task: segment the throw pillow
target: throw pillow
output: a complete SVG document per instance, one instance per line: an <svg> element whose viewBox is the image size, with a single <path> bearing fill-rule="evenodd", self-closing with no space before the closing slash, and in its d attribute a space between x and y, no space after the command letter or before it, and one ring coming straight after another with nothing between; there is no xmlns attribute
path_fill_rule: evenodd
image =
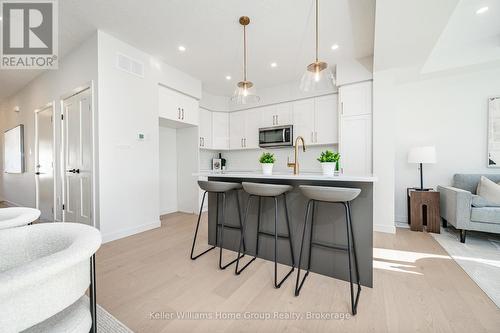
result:
<svg viewBox="0 0 500 333"><path fill-rule="evenodd" d="M480 182L479 182L477 190L477 195L478 195L491 202L496 204L500 204L500 185L497 184L487 178L483 176L481 176Z"/></svg>

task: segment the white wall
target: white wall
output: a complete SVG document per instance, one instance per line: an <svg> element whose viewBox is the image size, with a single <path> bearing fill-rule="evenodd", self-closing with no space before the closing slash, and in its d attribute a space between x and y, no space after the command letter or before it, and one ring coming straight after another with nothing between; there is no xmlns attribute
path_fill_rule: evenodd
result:
<svg viewBox="0 0 500 333"><path fill-rule="evenodd" d="M177 190L177 174L178 170L177 159L177 133L176 129L160 126L159 131L159 173L160 201L160 215L172 213L178 211Z"/></svg>
<svg viewBox="0 0 500 333"><path fill-rule="evenodd" d="M445 72L429 76L421 76L416 69L398 70L394 76L393 96L395 103L395 117L397 126L395 130L395 165L396 221L406 221L406 187L419 185L418 167L407 163L407 153L412 146L435 145L437 152L437 164L424 166L424 186L434 187L440 184L450 185L454 173L500 173L499 170L487 168L487 97L500 96L500 64L490 66Z"/></svg>
<svg viewBox="0 0 500 333"><path fill-rule="evenodd" d="M25 152L26 172L22 174L3 174L3 162L0 172L0 197L17 205L35 207L35 155L34 110L51 102L56 102L56 115L61 112L59 103L61 96L91 81L97 82L97 35L96 33L60 61L58 70L47 70L37 77L20 91L6 100L0 107L0 133L19 124L24 124L25 132ZM58 206L56 212L56 218L61 219L61 187L60 176L55 176L58 187ZM60 118L55 116L56 133L60 133ZM0 145L1 155L3 160L3 135L0 135ZM20 107L20 113L13 112L14 105ZM55 159L55 165L59 174L59 161ZM60 145L60 137L56 135L56 144Z"/></svg>
<svg viewBox="0 0 500 333"><path fill-rule="evenodd" d="M146 53L99 30L98 34L99 74L99 164L100 188L100 208L101 230L104 241L108 241L160 226L159 214L160 210L160 177L158 107L158 83L162 84L196 98L201 98L201 82L163 63L159 62ZM144 63L145 73L143 78L116 69L116 59L117 51L143 63ZM138 133L145 133L145 140L138 140ZM193 140L197 144L197 133Z"/></svg>

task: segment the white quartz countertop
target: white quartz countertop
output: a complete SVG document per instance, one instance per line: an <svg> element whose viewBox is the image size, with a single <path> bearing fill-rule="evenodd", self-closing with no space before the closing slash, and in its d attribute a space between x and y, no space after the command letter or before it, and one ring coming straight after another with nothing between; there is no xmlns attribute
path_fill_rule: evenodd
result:
<svg viewBox="0 0 500 333"><path fill-rule="evenodd" d="M265 175L258 171L252 172L238 172L226 171L222 173L218 173L210 171L201 171L192 175L198 177L241 178L277 179L296 180L312 180L327 181L350 182L376 182L378 178L371 176L356 176L342 175L329 177L325 176L320 173L308 173L306 172L295 175L291 173L281 173L277 172L270 175Z"/></svg>

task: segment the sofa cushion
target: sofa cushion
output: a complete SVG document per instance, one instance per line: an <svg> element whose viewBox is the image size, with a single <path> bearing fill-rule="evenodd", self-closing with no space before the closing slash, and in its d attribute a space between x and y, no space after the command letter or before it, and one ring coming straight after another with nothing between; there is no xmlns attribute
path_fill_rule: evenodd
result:
<svg viewBox="0 0 500 333"><path fill-rule="evenodd" d="M491 223L500 224L500 207L484 207L480 208L476 207L473 207L471 211L471 221L478 222L487 223Z"/></svg>
<svg viewBox="0 0 500 333"><path fill-rule="evenodd" d="M500 182L500 174L483 174L485 175L479 174L455 174L453 178L453 187L454 187L471 192L473 194L477 194L476 191L478 184L482 175L495 183Z"/></svg>
<svg viewBox="0 0 500 333"><path fill-rule="evenodd" d="M472 206L475 207L500 207L500 204L497 204L490 201L478 195L472 195Z"/></svg>
<svg viewBox="0 0 500 333"><path fill-rule="evenodd" d="M499 185L494 182L483 176L482 176L478 185L477 190L477 194L487 200L496 204L500 204L500 185Z"/></svg>

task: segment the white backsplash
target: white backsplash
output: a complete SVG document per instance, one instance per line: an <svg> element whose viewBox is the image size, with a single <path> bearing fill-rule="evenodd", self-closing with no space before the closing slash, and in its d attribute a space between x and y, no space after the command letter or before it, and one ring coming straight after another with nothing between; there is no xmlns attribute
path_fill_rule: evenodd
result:
<svg viewBox="0 0 500 333"><path fill-rule="evenodd" d="M212 170L212 158L218 158L219 152L222 153L222 157L226 159L227 167L227 171L256 171L261 170L259 159L260 155L264 152L270 152L274 154L276 158L274 167L274 171L281 172L291 171L292 169L287 167L287 156L292 162L294 159L294 147L288 148L262 149L237 150L227 151L200 150L200 170ZM317 160L321 152L327 149L334 151L338 151L338 145L320 145L316 146L307 146L306 152L302 152L302 146L299 150L299 158L300 170L304 172L321 172L321 168L320 164Z"/></svg>

